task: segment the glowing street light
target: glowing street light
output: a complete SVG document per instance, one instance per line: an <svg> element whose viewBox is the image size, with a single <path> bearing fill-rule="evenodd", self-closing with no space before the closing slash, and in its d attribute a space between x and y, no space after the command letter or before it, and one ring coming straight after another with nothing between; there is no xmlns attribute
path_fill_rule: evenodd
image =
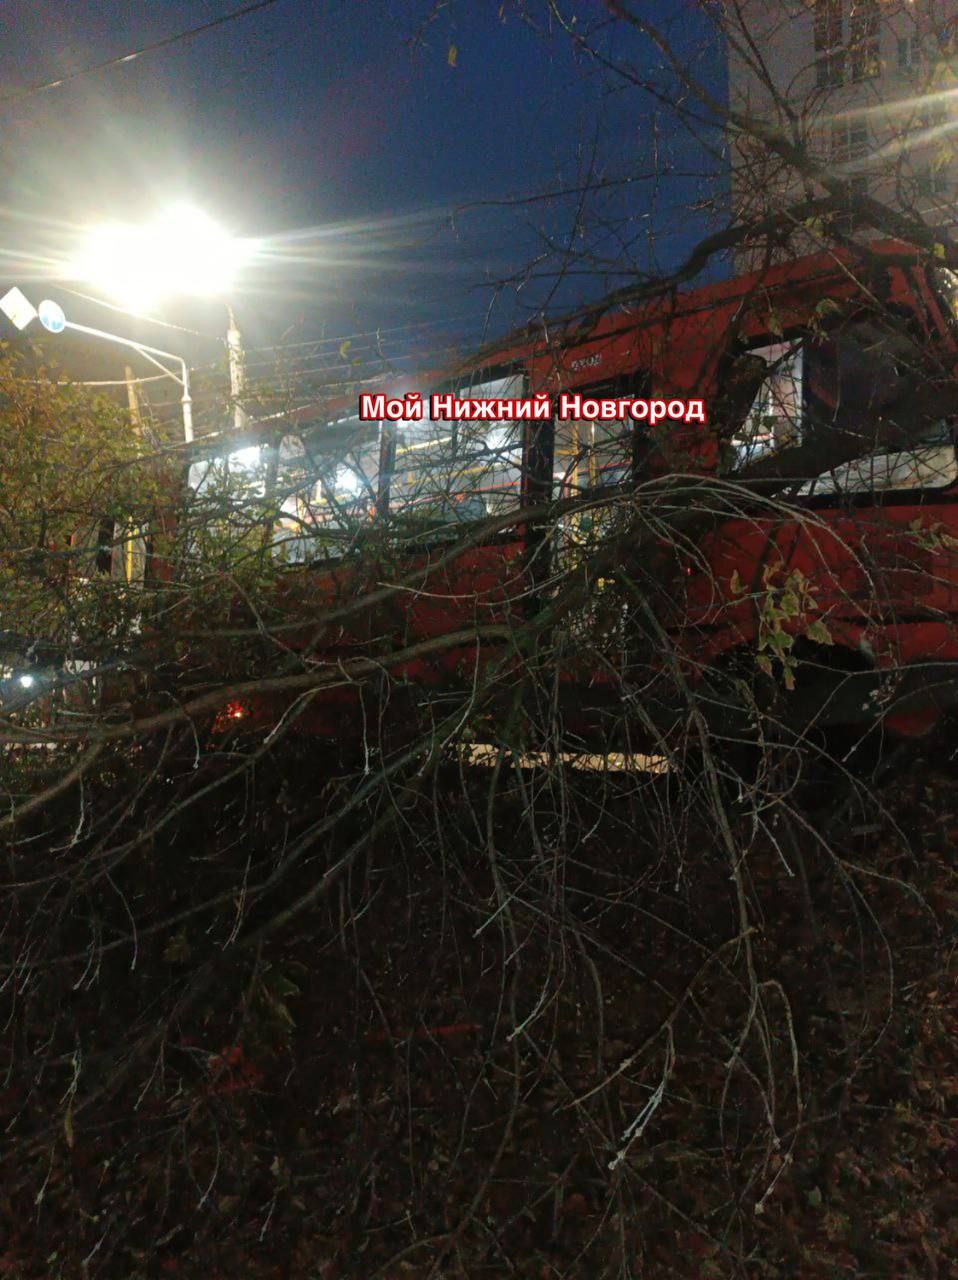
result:
<svg viewBox="0 0 958 1280"><path fill-rule="evenodd" d="M142 312L168 296L178 294L224 300L234 284L238 272L255 247L254 241L233 237L202 212L188 205L178 205L145 224L108 223L91 229L68 268L69 277L93 284L130 310ZM241 336L230 307L226 344L229 358L231 398L234 404L234 425L241 429L247 418L239 402L244 390L245 379Z"/></svg>
<svg viewBox="0 0 958 1280"><path fill-rule="evenodd" d="M91 228L68 270L73 278L94 283L131 310L146 310L163 298L175 294L212 298L225 296L235 284L236 275L249 254L251 243L231 236L200 210L181 204L142 225L111 223Z"/></svg>

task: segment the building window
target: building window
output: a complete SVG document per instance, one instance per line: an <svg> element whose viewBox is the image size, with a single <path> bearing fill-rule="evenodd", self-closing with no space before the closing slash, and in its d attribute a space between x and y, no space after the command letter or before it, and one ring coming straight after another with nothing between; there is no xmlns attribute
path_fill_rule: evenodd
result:
<svg viewBox="0 0 958 1280"><path fill-rule="evenodd" d="M844 81L845 55L844 51L840 50L818 59L816 63L816 82L818 88L832 88L841 87Z"/></svg>
<svg viewBox="0 0 958 1280"><path fill-rule="evenodd" d="M832 124L830 143L830 163L838 169L863 159L869 154L869 137L867 125L863 122L842 120ZM839 174L847 180L848 208L833 216L832 223L836 231L849 235L859 223L855 209L856 202L869 195L869 176L859 173Z"/></svg>
<svg viewBox="0 0 958 1280"><path fill-rule="evenodd" d="M898 64L900 70L907 71L916 69L920 63L921 53L920 41L918 36L914 35L907 38L901 38L897 40Z"/></svg>
<svg viewBox="0 0 958 1280"><path fill-rule="evenodd" d="M831 130L830 157L832 165L840 166L865 157L869 150L868 124L858 121L841 120L834 123Z"/></svg>
<svg viewBox="0 0 958 1280"><path fill-rule="evenodd" d="M816 0L814 16L814 46L816 51L825 51L833 49L842 44L843 10L843 0Z"/></svg>

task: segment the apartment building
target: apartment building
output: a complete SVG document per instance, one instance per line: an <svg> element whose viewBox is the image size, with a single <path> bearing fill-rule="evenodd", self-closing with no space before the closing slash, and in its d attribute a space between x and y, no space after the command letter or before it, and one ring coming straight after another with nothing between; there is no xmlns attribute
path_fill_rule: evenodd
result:
<svg viewBox="0 0 958 1280"><path fill-rule="evenodd" d="M958 0L742 0L727 6L730 110L778 127L830 173L847 181L852 195L866 192L909 213L918 213L931 225L952 226L958 217ZM749 220L786 209L804 197L823 194L813 178L732 129L732 191L735 218ZM837 219L842 230L869 233L857 225L851 208Z"/></svg>

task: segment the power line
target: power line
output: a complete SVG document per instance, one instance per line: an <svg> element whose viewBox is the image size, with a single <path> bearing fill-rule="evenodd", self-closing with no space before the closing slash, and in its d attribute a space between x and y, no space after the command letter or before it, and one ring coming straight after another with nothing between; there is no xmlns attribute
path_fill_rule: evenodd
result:
<svg viewBox="0 0 958 1280"><path fill-rule="evenodd" d="M126 54L115 57L102 62L88 65L59 78L33 85L0 98L0 105L18 101L32 95L62 86L86 75L98 73L185 40L190 39L228 22L266 8L278 2L278 0L257 0L257 1L198 26L143 46Z"/></svg>
<svg viewBox="0 0 958 1280"><path fill-rule="evenodd" d="M16 377L11 380L17 383L41 386L52 386L68 388L77 386L90 387L113 387L126 386L132 384L143 384L166 380L166 376L159 374L145 377L115 380L77 380L69 378L55 381L51 379L36 379Z"/></svg>
<svg viewBox="0 0 958 1280"><path fill-rule="evenodd" d="M58 284L58 290L105 308L113 312L165 328L224 343L225 339L219 336L194 329L155 317L132 311L126 308L112 304L101 298Z"/></svg>
<svg viewBox="0 0 958 1280"><path fill-rule="evenodd" d="M381 327L349 334L325 337L291 343L272 344L246 348L247 352L271 351L276 352L320 345L341 346L345 340L351 342L358 339L436 327L453 323L464 318L470 318L471 313L461 312L449 317L443 317L439 319L408 323L389 327Z"/></svg>

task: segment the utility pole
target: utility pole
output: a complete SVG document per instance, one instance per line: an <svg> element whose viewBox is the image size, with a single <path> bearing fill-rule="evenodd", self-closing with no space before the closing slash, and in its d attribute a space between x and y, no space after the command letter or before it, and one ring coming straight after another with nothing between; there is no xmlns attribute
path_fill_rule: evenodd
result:
<svg viewBox="0 0 958 1280"><path fill-rule="evenodd" d="M139 400L134 372L131 366L125 365L125 375L129 412L137 435L142 433L142 423Z"/></svg>
<svg viewBox="0 0 958 1280"><path fill-rule="evenodd" d="M227 334L230 380L230 392L233 409L234 429L241 430L248 424L248 416L242 404L242 399L245 392L245 367L241 333L236 322L232 307L228 307L229 323Z"/></svg>

